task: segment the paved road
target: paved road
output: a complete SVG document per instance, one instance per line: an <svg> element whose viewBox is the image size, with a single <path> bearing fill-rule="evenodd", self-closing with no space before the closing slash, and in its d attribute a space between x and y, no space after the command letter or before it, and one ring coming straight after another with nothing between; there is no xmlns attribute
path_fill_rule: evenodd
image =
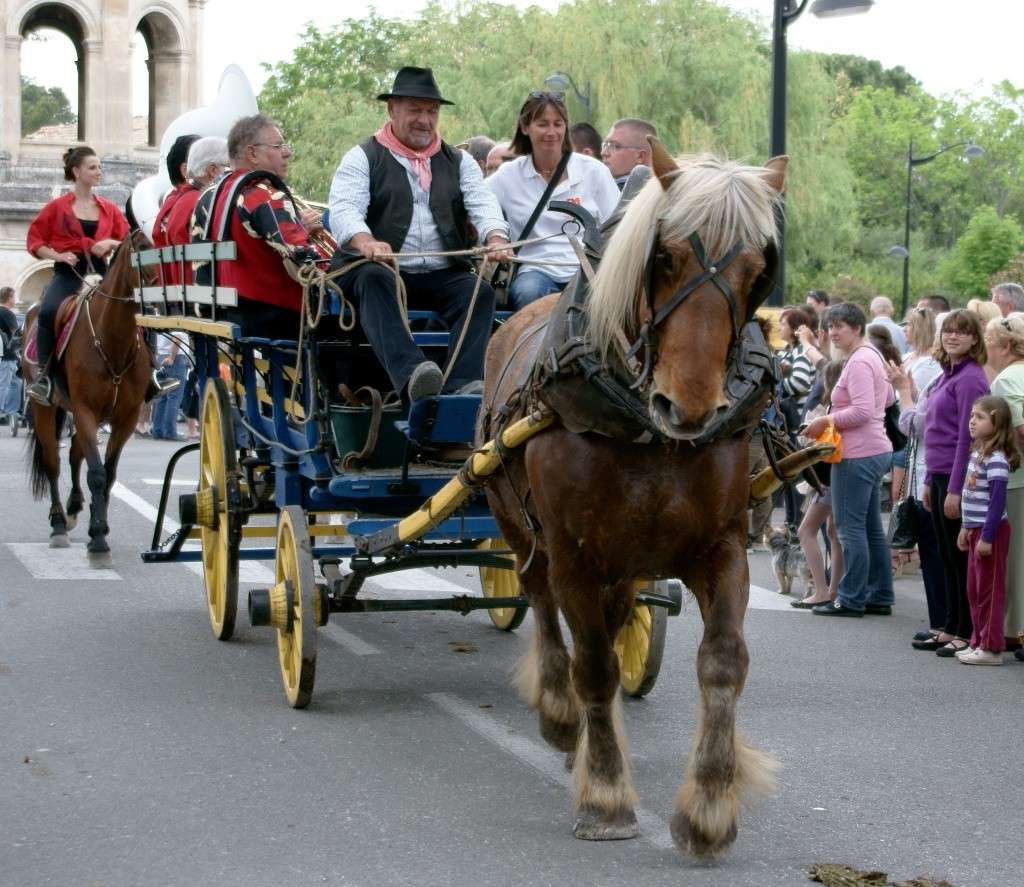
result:
<svg viewBox="0 0 1024 887"><path fill-rule="evenodd" d="M574 841L562 761L541 744L533 718L510 690L507 677L531 624L511 636L492 630L484 614L351 615L320 633L316 692L310 709L294 712L283 701L272 634L240 624L234 642L217 643L208 629L199 577L185 565L143 566L137 552L148 541L160 474L173 445L139 440L127 447L118 498L111 506L115 566L100 572L85 566L82 529L66 553L46 548L46 508L28 497L23 443L0 431L0 861L0 885L368 885L800 885L811 863L839 862L905 876L945 876L957 887L1003 887L1020 883L1022 745L1020 719L1024 666L1010 660L1002 669L969 668L910 650L907 640L925 623L919 582L900 580L896 616L857 621L820 619L791 609L773 592L765 553L750 556L756 588L746 624L753 664L739 714L744 733L784 762L778 794L744 814L736 846L717 866L696 865L671 849L666 824L692 737L697 694L693 661L702 626L692 599L670 626L662 677L647 700L626 704L626 720L643 808L640 840L600 845ZM429 593L476 585L472 571L449 571L391 578L378 594ZM473 654L451 652L452 641L468 641L480 648ZM254 563L246 578L260 582L266 568ZM195 478L195 466L185 461L181 476Z"/></svg>

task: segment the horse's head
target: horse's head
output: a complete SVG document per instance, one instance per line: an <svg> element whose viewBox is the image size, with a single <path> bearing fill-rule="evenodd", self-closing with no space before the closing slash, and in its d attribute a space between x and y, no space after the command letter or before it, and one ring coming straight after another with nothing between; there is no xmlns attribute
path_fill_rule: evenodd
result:
<svg viewBox="0 0 1024 887"><path fill-rule="evenodd" d="M141 277L138 269L131 260L133 253L152 248L152 244L141 229L133 228L128 235L115 249L110 259L108 270L104 277L104 288L116 292L120 296L125 291L132 291L142 286L151 286L157 283L159 276L158 266L145 266Z"/></svg>
<svg viewBox="0 0 1024 887"><path fill-rule="evenodd" d="M728 364L742 328L771 288L765 275L772 254L787 158L775 157L763 168L746 166L707 155L686 159L677 165L658 141L652 139L652 180L634 200L612 238L593 285L590 314L593 342L606 353L617 343L627 342L639 365L638 387L647 397L652 421L669 437L684 440L697 439L728 406L725 389Z"/></svg>

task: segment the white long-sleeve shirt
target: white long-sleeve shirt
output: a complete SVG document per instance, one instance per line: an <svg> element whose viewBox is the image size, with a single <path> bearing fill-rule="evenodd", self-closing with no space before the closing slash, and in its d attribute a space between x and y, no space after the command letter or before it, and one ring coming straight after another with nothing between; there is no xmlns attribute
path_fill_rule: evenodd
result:
<svg viewBox="0 0 1024 887"><path fill-rule="evenodd" d="M370 174L368 157L360 146L355 146L345 154L333 177L329 198L329 217L331 230L338 245L345 245L358 233L372 234L365 221L370 201ZM466 152L461 152L460 183L464 205L470 221L479 233L482 243L494 232L508 236L508 228L496 199L484 183L479 165ZM446 249L429 206L429 192L422 188L409 160L390 152L406 171L413 198L413 215L409 230L399 252L417 252L442 251ZM415 273L436 270L452 264L449 259L441 257L399 259L402 270Z"/></svg>
<svg viewBox="0 0 1024 887"><path fill-rule="evenodd" d="M608 219L619 201L621 193L607 167L601 161L573 152L567 166L566 178L556 186L549 200L568 200L579 204L593 214L600 225ZM513 240L519 240L521 233L547 186L547 181L536 171L531 154L503 164L485 183L497 197L511 228ZM545 209L540 215L528 238L546 237L550 239L521 248L519 258L533 261L559 263L550 265L524 266L525 269L537 268L558 282L568 281L577 269L560 263L579 263L567 237L561 233L563 225L571 218L567 215Z"/></svg>

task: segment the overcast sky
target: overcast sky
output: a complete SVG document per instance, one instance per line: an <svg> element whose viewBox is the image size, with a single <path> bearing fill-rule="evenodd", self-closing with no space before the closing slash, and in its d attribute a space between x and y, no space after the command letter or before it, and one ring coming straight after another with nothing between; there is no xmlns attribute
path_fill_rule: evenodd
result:
<svg viewBox="0 0 1024 887"><path fill-rule="evenodd" d="M790 46L826 52L859 54L880 60L885 66L902 65L932 93L941 94L961 90L973 92L1005 79L1024 86L1024 62L1020 44L1024 31L1024 4L1019 0L878 0L866 15L835 19L817 19L808 12L788 29ZM290 57L306 21L325 28L343 19L351 5L320 0L289 0L283 3L247 3L245 8L253 14L238 15L241 0L208 0L205 12L203 89L205 102L215 93L220 74L227 63L236 62L246 71L257 94L266 75L259 62L276 62ZM45 85L60 85L73 92L73 61L55 65L56 58L66 56L70 47L28 44L23 45L24 72ZM425 5L424 0L376 0L374 5L382 15L409 18ZM769 22L774 0L718 0L723 3ZM136 113L145 113L144 87L136 89ZM144 84L144 63L140 57L135 61L136 82ZM537 5L554 9L559 0L541 0ZM520 8L531 4L514 0ZM66 68L64 78L54 73ZM430 59L418 60L429 66Z"/></svg>

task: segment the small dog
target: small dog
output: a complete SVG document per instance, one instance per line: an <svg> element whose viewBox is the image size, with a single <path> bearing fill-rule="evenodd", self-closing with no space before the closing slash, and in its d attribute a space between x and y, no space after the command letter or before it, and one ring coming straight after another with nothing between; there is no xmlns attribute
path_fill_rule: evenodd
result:
<svg viewBox="0 0 1024 887"><path fill-rule="evenodd" d="M787 528L770 527L766 534L766 541L771 557L773 570L779 586L779 592L787 595L791 593L793 581L798 578L802 581L806 595L813 594L813 582L810 570L800 544L791 534Z"/></svg>

